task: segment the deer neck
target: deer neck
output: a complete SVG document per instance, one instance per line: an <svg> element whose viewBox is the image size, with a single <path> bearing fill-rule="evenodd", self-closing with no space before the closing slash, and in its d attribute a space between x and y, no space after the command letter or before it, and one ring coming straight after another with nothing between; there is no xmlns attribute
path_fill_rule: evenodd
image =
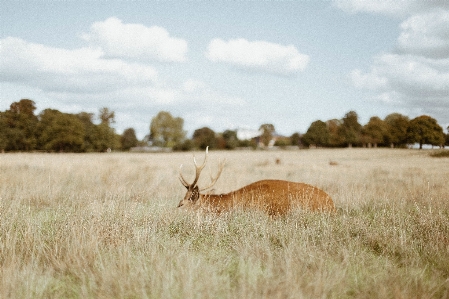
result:
<svg viewBox="0 0 449 299"><path fill-rule="evenodd" d="M228 199L229 195L230 194L200 194L200 195L199 199L201 204L208 203L225 201Z"/></svg>
<svg viewBox="0 0 449 299"><path fill-rule="evenodd" d="M232 207L232 194L200 194L199 199L199 204L203 207L209 210L212 210L218 212L228 209Z"/></svg>

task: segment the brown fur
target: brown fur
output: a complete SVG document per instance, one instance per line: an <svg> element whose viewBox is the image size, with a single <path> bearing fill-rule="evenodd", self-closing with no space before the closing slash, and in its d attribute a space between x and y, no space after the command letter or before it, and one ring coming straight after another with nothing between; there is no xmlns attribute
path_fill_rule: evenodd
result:
<svg viewBox="0 0 449 299"><path fill-rule="evenodd" d="M216 195L212 194L199 194L197 190L189 190L184 198L179 205L187 208L200 209L218 213L229 210L233 208L252 209L259 209L271 215L284 215L292 209L297 208L308 209L314 211L333 212L335 209L334 204L330 196L319 188L303 183L299 183L280 180L260 180L235 191L225 194Z"/></svg>

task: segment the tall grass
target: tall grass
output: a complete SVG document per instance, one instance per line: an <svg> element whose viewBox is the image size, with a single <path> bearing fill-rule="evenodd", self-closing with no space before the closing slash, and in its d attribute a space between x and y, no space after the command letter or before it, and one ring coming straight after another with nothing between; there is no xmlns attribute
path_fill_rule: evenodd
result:
<svg viewBox="0 0 449 299"><path fill-rule="evenodd" d="M274 178L310 183L323 189L332 196L339 210L336 216L297 210L287 216L273 219L256 211L236 211L220 215L190 213L174 208L186 191L177 178L179 164L184 163L185 176L193 176L193 169L189 170L191 153L150 154L0 154L0 298L449 298L449 160L431 158L425 152L411 150L347 149L273 152L211 152L208 166L203 172L207 180L209 171L215 174L218 158L227 158L227 165L216 186L216 192L227 192L259 179Z"/></svg>

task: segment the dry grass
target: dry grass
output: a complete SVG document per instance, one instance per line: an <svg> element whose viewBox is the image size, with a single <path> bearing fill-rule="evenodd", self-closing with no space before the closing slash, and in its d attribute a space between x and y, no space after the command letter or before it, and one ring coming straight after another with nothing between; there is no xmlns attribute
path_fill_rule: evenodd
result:
<svg viewBox="0 0 449 299"><path fill-rule="evenodd" d="M183 212L174 208L186 191L177 178L178 167L182 162L188 179L191 160L190 153L153 154L0 154L0 298L449 298L449 159L433 159L424 151L380 149L346 149L273 152L210 152L209 169L214 174L219 158L226 158L228 162L216 188L216 192L228 192L259 179L274 178L310 183L323 189L332 196L339 211L336 215L329 215L296 211L283 218L270 219L262 213L237 211L219 216Z"/></svg>

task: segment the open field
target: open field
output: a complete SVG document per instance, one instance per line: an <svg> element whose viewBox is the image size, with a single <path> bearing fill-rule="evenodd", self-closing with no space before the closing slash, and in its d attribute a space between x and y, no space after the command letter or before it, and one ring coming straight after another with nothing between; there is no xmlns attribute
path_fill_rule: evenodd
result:
<svg viewBox="0 0 449 299"><path fill-rule="evenodd" d="M193 176L192 153L137 154L0 154L0 298L449 298L449 158L431 158L428 151L382 149L337 149L266 152L211 152L203 177L208 180L210 170L214 175L219 159L226 158L227 163L215 189L219 193L233 190L260 179L272 178L303 182L319 187L331 195L338 209L336 216L296 210L284 218L271 219L262 213L237 211L220 215L189 213L175 208L186 191L177 178L180 163L187 180ZM204 153L197 153L199 161Z"/></svg>

